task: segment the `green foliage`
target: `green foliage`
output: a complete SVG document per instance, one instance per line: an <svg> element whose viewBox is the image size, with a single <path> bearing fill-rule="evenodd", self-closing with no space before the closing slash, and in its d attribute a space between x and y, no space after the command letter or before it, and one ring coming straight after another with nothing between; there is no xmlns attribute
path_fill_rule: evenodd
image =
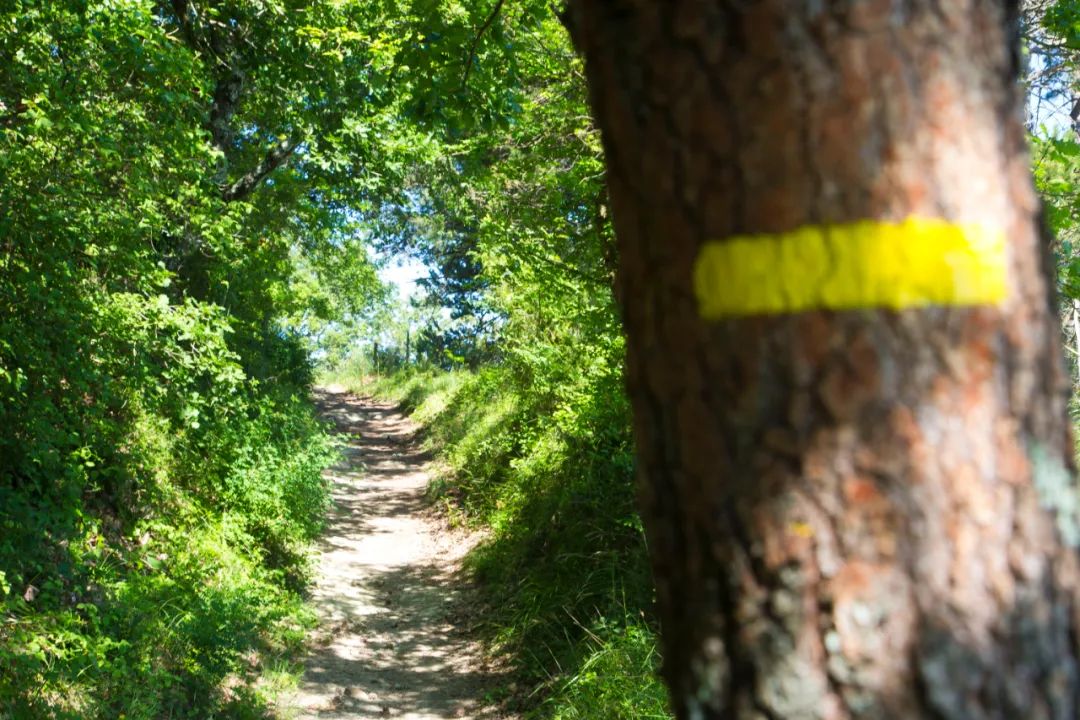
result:
<svg viewBox="0 0 1080 720"><path fill-rule="evenodd" d="M610 291L615 253L609 220L599 137L590 120L581 65L560 22L550 8L534 3L507 3L492 28L506 43L506 74L488 77L485 92L514 99L503 123L444 127L429 155L414 159L406 200L386 205L369 221L384 249L412 254L429 266L430 274L421 284L427 292L420 302L447 309L445 316L432 315L420 334L420 348L427 362L446 368L499 362L512 352L529 353L541 337L545 348L556 349L559 333L607 333L615 322ZM481 62L502 61L490 49ZM481 82L474 74L469 84Z"/></svg>
<svg viewBox="0 0 1080 720"><path fill-rule="evenodd" d="M327 320L361 311L378 290L373 269L355 243L343 213L310 191L321 179L303 165L321 163L314 150L295 149L303 161L252 188L246 197L228 197L226 190L249 173L285 128L311 138L334 130L329 114L316 114L298 85L301 75L344 84L345 70L309 65L312 58L290 44L298 31L269 5L210 5L211 18L245 37L228 62L243 68L246 96L229 111L219 102L223 59L165 5L143 0L85 3L15 0L0 11L0 295L0 718L259 717L266 708L266 689L257 682L259 663L295 652L311 619L298 594L307 576L306 547L319 529L328 496L320 471L333 454L330 439L314 418L307 398L311 369L297 316L317 304L307 289L329 274L351 290L312 312ZM329 5L311 8L305 22L333 20ZM235 130L232 143L221 144L222 122ZM263 43L281 42L281 53L267 54Z"/></svg>
<svg viewBox="0 0 1080 720"><path fill-rule="evenodd" d="M311 351L332 338L337 357L389 304L366 253L372 218L407 202L415 170L442 156L440 140L504 128L518 104L516 53L502 22L477 37L491 4L461 0L345 1L14 0L0 9L0 319L0 668L0 716L81 718L259 716L262 704L249 667L258 651L283 652L295 645L307 616L298 598L306 577L305 547L319 529L327 494L318 469L330 458L329 440L313 419L308 402ZM513 15L521 22L548 11L545 2L517 3Z"/></svg>
<svg viewBox="0 0 1080 720"><path fill-rule="evenodd" d="M5 531L0 553L10 585L19 591L4 595L5 621L0 638L0 708L17 718L115 718L204 717L213 712L226 712L242 695L248 709L231 717L255 717L265 701L254 684L260 662L296 651L312 618L295 591L307 572L301 549L319 528L326 500L320 472L333 450L302 407L289 407L276 411L265 408L260 418L219 431L251 433L234 439L232 450L241 456L218 481L223 492L211 500L205 486L180 487L196 479L168 466L188 456L160 417L142 415L130 430L127 441L140 447L148 475L139 477L140 487L127 499L142 498L141 517L126 522L107 508L77 508L73 527L58 527L55 507L7 490L0 522ZM29 602L22 595L23 587L38 590ZM281 442L266 442L269 433L281 434Z"/></svg>
<svg viewBox="0 0 1080 720"><path fill-rule="evenodd" d="M1080 383L1080 354L1080 287L1080 174L1080 145L1071 136L1032 136L1034 178L1043 204L1045 220L1053 236L1052 248L1054 253L1066 356L1073 382L1074 396L1072 404L1074 418L1080 411L1076 398Z"/></svg>
<svg viewBox="0 0 1080 720"><path fill-rule="evenodd" d="M1056 0L1046 4L1041 19L1041 24L1051 36L1061 41L1065 48L1080 49L1080 7L1070 0Z"/></svg>
<svg viewBox="0 0 1080 720"><path fill-rule="evenodd" d="M1054 236L1058 270L1059 290L1070 300L1080 298L1080 250L1077 246L1080 241L1080 193L1077 161L1080 157L1080 145L1073 138L1049 136L1032 138L1034 160L1033 166L1036 185L1043 202L1046 221Z"/></svg>
<svg viewBox="0 0 1080 720"><path fill-rule="evenodd" d="M595 631L589 631L591 652L574 675L564 682L546 708L555 720L572 720L607 717L640 720L666 720L671 717L665 692L654 677L659 660L656 649L656 638L652 629L643 623L627 622L611 627L601 621Z"/></svg>
<svg viewBox="0 0 1080 720"><path fill-rule="evenodd" d="M229 515L207 525L194 517L146 524L138 528L140 541L114 542L90 528L69 539L67 561L75 570L70 578L39 580L43 592L31 605L15 597L7 601L8 616L0 652L6 672L0 677L1 706L12 718L117 718L204 717L221 712L233 717L259 717L267 699L254 683L264 657L295 652L314 618L295 595L283 589L274 574L262 569L257 557L242 550L254 542Z"/></svg>

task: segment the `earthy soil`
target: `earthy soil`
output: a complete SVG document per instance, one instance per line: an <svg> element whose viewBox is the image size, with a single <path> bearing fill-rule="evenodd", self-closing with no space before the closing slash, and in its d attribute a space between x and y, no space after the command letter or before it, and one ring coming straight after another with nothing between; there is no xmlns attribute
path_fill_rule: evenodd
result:
<svg viewBox="0 0 1080 720"><path fill-rule="evenodd" d="M462 718L481 720L506 717L484 699L510 680L488 662L469 630L471 587L460 571L461 558L476 543L476 537L450 530L426 502L427 458L415 442L416 427L393 406L347 394L340 386L318 390L317 399L322 412L349 438L342 462L326 472L333 485L334 504L320 548L319 573L312 599L320 614L321 622L299 691L282 705L283 716L302 719L359 718L401 718L411 720Z"/></svg>

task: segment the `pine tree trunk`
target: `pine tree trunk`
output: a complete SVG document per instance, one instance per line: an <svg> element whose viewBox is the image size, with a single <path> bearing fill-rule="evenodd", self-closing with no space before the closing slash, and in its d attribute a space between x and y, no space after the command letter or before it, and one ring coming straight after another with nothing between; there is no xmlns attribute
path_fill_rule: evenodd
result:
<svg viewBox="0 0 1080 720"><path fill-rule="evenodd" d="M800 719L804 718L1075 719L1080 711L1076 545L1080 522L1050 266L1026 155L1009 8L1002 0L874 0L791 3L779 0L574 0L567 21L585 58L594 110L604 136L618 254L644 518L654 561L667 680L679 718ZM927 270L953 267L949 258L924 262L945 242L970 250L974 283ZM996 260L975 237L966 227L1004 240ZM865 272L874 281L838 275Z"/></svg>

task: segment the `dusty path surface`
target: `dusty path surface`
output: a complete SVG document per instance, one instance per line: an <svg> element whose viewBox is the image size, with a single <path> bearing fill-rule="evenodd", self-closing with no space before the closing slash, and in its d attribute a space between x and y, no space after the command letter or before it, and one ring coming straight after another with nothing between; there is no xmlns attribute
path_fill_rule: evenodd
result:
<svg viewBox="0 0 1080 720"><path fill-rule="evenodd" d="M343 461L326 472L333 483L334 506L320 547L319 574L312 600L321 615L318 641L305 662L306 671L299 691L284 703L283 716L302 719L355 718L403 718L409 720L464 718L476 720L505 717L481 702L485 695L506 680L486 665L481 650L462 627L469 590L458 572L461 558L473 542L467 537L447 531L425 504L426 459L414 442L415 427L393 406L351 396L338 387L320 389L316 396L322 413L350 436Z"/></svg>

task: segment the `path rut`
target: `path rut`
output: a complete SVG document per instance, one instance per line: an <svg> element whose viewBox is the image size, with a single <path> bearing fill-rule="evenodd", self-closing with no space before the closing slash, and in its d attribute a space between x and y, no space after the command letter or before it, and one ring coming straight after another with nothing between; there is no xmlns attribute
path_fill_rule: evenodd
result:
<svg viewBox="0 0 1080 720"><path fill-rule="evenodd" d="M506 679L488 665L480 648L464 629L469 590L459 571L461 558L475 542L475 538L448 531L428 507L424 494L428 479L425 456L414 440L416 427L391 405L351 396L338 386L317 390L316 399L323 415L350 437L342 461L327 471L332 487L334 505L320 546L318 577L311 598L321 617L318 639L305 662L306 670L299 691L285 703L283 716L306 720L340 718L401 718L407 720L437 720L455 718L482 720L506 717L481 699Z"/></svg>

